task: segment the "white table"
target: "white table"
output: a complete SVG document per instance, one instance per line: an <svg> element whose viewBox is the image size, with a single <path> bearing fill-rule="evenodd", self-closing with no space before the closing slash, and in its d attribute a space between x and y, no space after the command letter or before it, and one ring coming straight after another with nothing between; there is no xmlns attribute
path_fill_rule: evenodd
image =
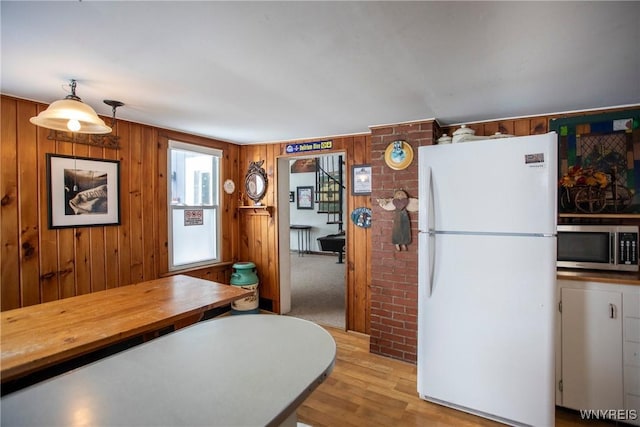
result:
<svg viewBox="0 0 640 427"><path fill-rule="evenodd" d="M296 225L294 224L289 226L291 230L297 230L298 256L304 256L305 253L310 253L310 233L313 226L307 225Z"/></svg>
<svg viewBox="0 0 640 427"><path fill-rule="evenodd" d="M314 323L287 316L246 314L205 321L153 340L78 369L8 395L0 399L1 425L22 426L70 426L81 425L104 426L160 425L167 426L259 426L295 423L295 410L317 385L321 383L333 369L336 351L335 342L329 333Z"/></svg>

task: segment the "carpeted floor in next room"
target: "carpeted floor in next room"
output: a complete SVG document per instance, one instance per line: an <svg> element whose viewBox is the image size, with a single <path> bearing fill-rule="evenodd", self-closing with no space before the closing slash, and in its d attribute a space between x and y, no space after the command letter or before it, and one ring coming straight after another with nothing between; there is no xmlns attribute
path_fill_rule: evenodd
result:
<svg viewBox="0 0 640 427"><path fill-rule="evenodd" d="M306 254L300 258L296 252L291 252L291 311L287 315L312 321L321 325L345 329L345 282L346 264L337 264L337 255Z"/></svg>

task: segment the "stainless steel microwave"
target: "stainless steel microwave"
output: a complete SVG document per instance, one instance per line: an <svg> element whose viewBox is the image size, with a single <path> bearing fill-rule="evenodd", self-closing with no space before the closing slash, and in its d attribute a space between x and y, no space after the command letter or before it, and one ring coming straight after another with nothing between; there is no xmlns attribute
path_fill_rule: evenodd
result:
<svg viewBox="0 0 640 427"><path fill-rule="evenodd" d="M557 267L625 271L639 271L638 264L638 244L639 226L577 225L559 225L557 229Z"/></svg>

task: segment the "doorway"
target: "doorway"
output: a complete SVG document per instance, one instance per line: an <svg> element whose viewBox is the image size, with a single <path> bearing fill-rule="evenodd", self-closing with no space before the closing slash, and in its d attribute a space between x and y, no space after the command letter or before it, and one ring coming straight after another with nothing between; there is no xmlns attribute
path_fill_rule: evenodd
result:
<svg viewBox="0 0 640 427"><path fill-rule="evenodd" d="M328 208L327 200L335 202L326 192L328 187L336 187L327 184L327 180L319 179L316 167L316 162L324 168L330 169L329 163L343 162L344 153L332 153L313 156L284 157L278 159L278 187L280 287L281 313L313 321L324 326L331 326L346 330L346 265L342 256L321 246L318 239L339 234L343 230L344 214L339 221L334 208ZM343 190L340 202L342 212L346 212L346 191ZM341 171L341 186L346 180L346 171L342 164ZM313 193L310 204L307 198L309 192ZM304 227L291 229L292 225Z"/></svg>

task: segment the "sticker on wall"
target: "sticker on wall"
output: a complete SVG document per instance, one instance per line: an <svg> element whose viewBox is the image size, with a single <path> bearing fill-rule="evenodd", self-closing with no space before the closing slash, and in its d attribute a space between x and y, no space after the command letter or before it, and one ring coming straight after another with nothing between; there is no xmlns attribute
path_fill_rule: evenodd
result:
<svg viewBox="0 0 640 427"><path fill-rule="evenodd" d="M203 225L203 209L184 209L184 226L192 226Z"/></svg>
<svg viewBox="0 0 640 427"><path fill-rule="evenodd" d="M371 214L372 212L370 208L364 207L359 207L354 209L351 214L351 218L354 224L359 227L364 228L371 228Z"/></svg>
<svg viewBox="0 0 640 427"><path fill-rule="evenodd" d="M406 141L398 140L389 144L385 151L384 159L386 163L391 169L398 170L406 169L412 162L413 158L413 151L411 146Z"/></svg>

